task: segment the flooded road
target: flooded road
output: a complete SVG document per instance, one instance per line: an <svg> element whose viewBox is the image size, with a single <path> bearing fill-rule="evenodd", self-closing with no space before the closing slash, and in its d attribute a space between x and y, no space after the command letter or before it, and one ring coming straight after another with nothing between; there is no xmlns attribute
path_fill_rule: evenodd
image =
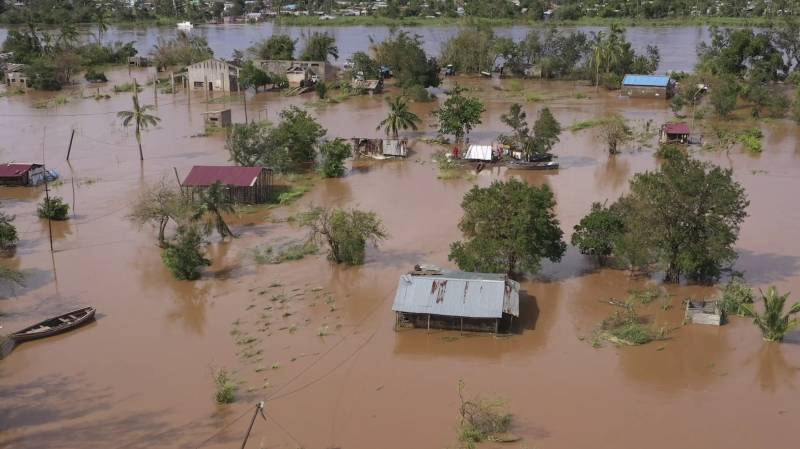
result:
<svg viewBox="0 0 800 449"><path fill-rule="evenodd" d="M54 255L50 255L46 224L34 216L42 189L0 188L3 210L15 215L21 241L15 255L0 262L25 271L26 285L2 292L3 333L86 303L98 308L97 322L71 334L22 345L0 364L0 448L227 448L239 446L255 402L266 398L267 422L258 419L248 447L386 449L456 447L457 381L464 379L468 394L505 397L514 416L513 432L525 439L517 447L556 448L791 447L791 428L800 415L800 332L791 333L784 344L765 344L750 321L736 318L723 327L681 326L683 297L713 295L714 287L668 286L673 306L665 311L653 303L643 312L659 323L677 328L668 340L633 348L592 347L587 339L596 325L613 310L604 301L659 282L659 276L639 280L617 270L598 269L571 246L560 264L546 263L540 274L522 282L522 333L506 338L450 332L394 331L391 304L399 276L420 261L454 268L446 259L450 242L459 239L460 200L469 188L512 176L553 188L565 241L593 201L613 200L626 191L631 175L656 167L652 148L630 149L609 159L594 130L564 132L555 148L563 168L554 173L484 170L473 179L439 180L431 156L436 149L417 140L407 160L357 162L346 178L324 180L294 205L237 216L231 223L241 238L222 243L213 239L207 250L214 263L197 282L174 281L161 262L153 229L137 229L125 216L142 186L162 178L173 181L173 166L183 177L194 164L229 164L222 136L192 137L202 132L201 112L226 104L206 104L200 93L189 100L183 93L158 96L159 127L143 133L144 162L140 164L132 131L123 129L115 112L131 107L129 94L112 95L110 100L71 98L64 104L36 109L53 97L37 95L0 98L0 147L3 160L41 160L43 139L47 165L62 175L53 191L74 206L74 218L54 226ZM727 153L696 153L698 157L733 169L752 201L737 247L740 257L735 268L756 286L800 293L800 211L792 207L800 180L800 131L790 121L774 121L764 126L765 153L755 157L734 149ZM391 235L378 249L369 249L364 267L337 267L320 255L278 265L256 265L251 249L304 235L284 219L310 205L355 206L377 212ZM544 101L525 104L529 117L547 105L562 125L619 112L640 125L651 118L656 125L672 117L667 103L655 100L628 100L575 82L524 82L524 92L536 92ZM388 111L382 94L311 109L332 137L378 136L375 127ZM501 82L460 79L488 103L483 122L470 136L474 143L488 142L505 129L499 118L520 95ZM223 408L213 403L212 369L230 368L241 383L238 402ZM249 115L262 111L273 121L284 107L313 99L267 93L248 100ZM410 106L430 126L435 103ZM63 161L72 128L76 133L70 164ZM243 122L242 105L233 101L234 121ZM428 125L410 137L434 136L436 130ZM152 89L141 94L144 103L153 103ZM113 73L119 83L129 74ZM145 72L132 73L143 82Z"/></svg>
<svg viewBox="0 0 800 449"><path fill-rule="evenodd" d="M304 37L318 31L331 33L336 39L341 64L354 53L368 49L371 39L380 43L390 35L390 28L383 26L350 26L314 27L284 26L270 22L257 24L197 25L192 32L206 37L216 57L230 58L235 49L246 50L254 43L275 33L285 33L297 40L298 53L304 46ZM700 26L685 27L626 27L626 37L636 51L642 51L649 45L657 45L661 53L660 72L692 70L697 61L695 49L699 43L709 40L708 28ZM160 37L167 39L174 37L178 30L173 27L148 27L144 28L110 27L104 38L104 42L134 42L141 55L149 53ZM444 43L459 32L460 28L453 26L421 27L399 28L420 36L426 53L434 56L438 55ZM546 31L545 27L512 26L495 28L495 34L521 40L530 30ZM561 27L565 31L579 30L587 33L602 31L605 27ZM90 27L82 30L85 39L94 39L92 35L96 30ZM5 40L7 29L0 28L0 42Z"/></svg>

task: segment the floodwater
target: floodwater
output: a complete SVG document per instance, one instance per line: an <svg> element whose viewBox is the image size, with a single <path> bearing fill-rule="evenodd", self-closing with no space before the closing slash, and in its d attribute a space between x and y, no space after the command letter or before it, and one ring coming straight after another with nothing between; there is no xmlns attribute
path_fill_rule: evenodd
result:
<svg viewBox="0 0 800 449"><path fill-rule="evenodd" d="M53 98L41 94L0 98L0 143L3 160L41 160L62 175L52 191L73 205L74 217L53 227L54 253L50 255L46 224L34 216L43 189L0 188L3 210L16 215L21 241L15 255L0 262L26 272L27 285L2 292L3 333L86 303L98 308L97 322L65 335L22 345L0 364L0 448L238 448L257 400L266 400L267 420L257 419L248 448L456 448L457 380L464 379L468 394L504 397L514 417L513 432L524 439L516 447L556 448L791 447L791 428L800 415L800 332L791 333L784 344L765 344L749 320L735 318L725 327L681 326L683 297L713 295L714 287L668 286L673 306L664 312L656 302L643 312L656 323L676 327L670 339L634 348L592 347L586 337L612 309L605 301L658 282L659 277L635 279L620 271L598 269L571 246L560 264L545 263L541 273L522 281L521 330L508 338L421 330L394 331L391 304L399 276L420 261L453 267L446 259L450 242L459 239L460 200L470 187L512 177L553 188L566 241L593 201L613 200L626 191L628 178L656 166L652 148L630 149L609 159L594 130L564 133L555 149L563 166L557 173L516 173L497 168L484 170L472 179L439 180L431 156L435 149L417 140L407 160L356 162L346 178L321 181L297 204L233 217L231 226L240 237L228 243L213 239L207 250L214 263L197 282L174 281L161 263L153 229L138 229L125 218L131 202L144 185L162 178L174 180L173 167L184 177L192 165L229 163L222 136L192 137L202 131L201 112L222 106L182 94L158 96L159 127L143 133L145 161L140 165L132 131L123 129L114 113L130 107L127 93L100 101L71 97L67 103L40 109L33 106ZM736 266L757 287L800 292L800 211L794 206L800 175L800 134L792 122L775 120L764 126L765 153L752 157L735 148L727 153L697 153L697 157L733 168L752 202L737 247L740 257ZM279 265L256 265L250 252L258 245L284 242L304 235L284 219L312 204L358 207L378 212L391 236L378 249L368 250L365 266L335 267L321 255ZM525 104L530 118L546 104L562 124L618 112L640 124L650 119L657 125L671 116L665 101L630 100L577 83L523 82L524 92L536 91L545 101ZM311 109L332 136L378 136L375 127L388 110L382 94ZM499 119L517 96L504 81L460 79L488 103L484 121L471 136L473 142L488 142L505 129ZM226 366L242 384L237 402L224 408L214 405L211 371ZM312 99L261 93L248 101L249 115L274 119L282 108ZM432 136L431 104L412 104L427 125L410 137ZM70 163L64 160L71 129L77 129ZM235 121L244 121L241 103L231 104ZM140 94L146 104L154 102L152 89ZM118 83L128 78L125 71L112 74ZM149 74L133 72L141 83Z"/></svg>
<svg viewBox="0 0 800 449"><path fill-rule="evenodd" d="M285 33L298 40L298 50L303 48L305 37L316 31L329 33L335 36L341 62L350 57L353 53L366 50L370 44L370 39L380 43L390 35L390 28L383 26L312 27L284 26L268 22L257 24L198 25L192 32L206 37L216 56L230 59L234 49L245 50L254 43L275 33ZM656 45L661 51L660 71L691 71L697 61L695 49L699 43L709 40L708 28L700 26L681 27L626 27L626 37L637 51L642 51L649 45ZM103 38L105 42L134 42L141 55L149 53L160 37L168 39L174 37L178 30L174 27L145 27L141 28L111 27ZM422 27L400 28L421 37L426 52L431 55L438 55L444 42L459 32L459 28L454 26L439 27ZM531 30L543 31L544 27L513 26L495 28L495 34L521 40ZM566 31L578 30L588 33L604 30L604 27L562 27ZM81 31L85 39L95 39L92 35L97 30L90 27ZM5 40L7 29L0 28L0 42Z"/></svg>

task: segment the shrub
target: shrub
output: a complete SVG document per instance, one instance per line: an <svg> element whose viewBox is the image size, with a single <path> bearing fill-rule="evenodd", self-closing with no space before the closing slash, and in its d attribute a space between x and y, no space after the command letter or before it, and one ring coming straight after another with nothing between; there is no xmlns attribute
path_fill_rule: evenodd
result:
<svg viewBox="0 0 800 449"><path fill-rule="evenodd" d="M203 242L203 237L198 227L193 225L179 227L175 243L167 243L166 248L162 252L162 259L164 263L176 279L183 280L195 280L199 278L201 274L201 267L210 265L210 261L204 257L201 251L201 246Z"/></svg>
<svg viewBox="0 0 800 449"><path fill-rule="evenodd" d="M761 153L763 150L761 139L762 139L763 135L759 129L753 128L742 132L739 136L739 140L745 150L751 153L756 154Z"/></svg>
<svg viewBox="0 0 800 449"><path fill-rule="evenodd" d="M671 144L664 144L659 147L655 154L657 158L664 159L669 159L677 157L685 156L686 154L682 148L677 145Z"/></svg>
<svg viewBox="0 0 800 449"><path fill-rule="evenodd" d="M416 102L431 102L435 98L427 89L420 85L416 84L404 89L404 96L405 96Z"/></svg>
<svg viewBox="0 0 800 449"><path fill-rule="evenodd" d="M800 325L800 321L791 317L800 312L800 302L795 302L785 314L784 311L785 304L789 297L788 293L781 295L777 292L776 288L772 285L765 295L762 291L762 299L764 303L764 313L757 313L750 304L744 306L747 315L753 317L754 324L761 330L763 339L771 342L782 341L786 333L795 329Z"/></svg>
<svg viewBox="0 0 800 449"><path fill-rule="evenodd" d="M754 303L754 294L751 288L740 278L732 278L725 286L719 299L719 303L720 307L725 314L730 314L744 316L747 314L746 305Z"/></svg>
<svg viewBox="0 0 800 449"><path fill-rule="evenodd" d="M234 403L237 389L237 385L228 371L223 368L221 368L213 374L213 378L215 386L215 402L220 405Z"/></svg>
<svg viewBox="0 0 800 449"><path fill-rule="evenodd" d="M6 250L15 246L18 240L17 232L15 227L12 223L15 217L4 213L0 211L0 250Z"/></svg>
<svg viewBox="0 0 800 449"><path fill-rule="evenodd" d="M459 408L460 421L459 428L459 439L469 447L474 447L475 443L480 443L492 435L507 432L512 422L512 415L507 413L505 403L498 399L485 399L477 396L470 399L465 399L463 394L464 382L459 379L458 390L460 403Z"/></svg>
<svg viewBox="0 0 800 449"><path fill-rule="evenodd" d="M69 205L63 202L63 200L59 197L53 197L49 198L45 198L39 205L37 211L37 215L41 218L61 221L68 219Z"/></svg>
<svg viewBox="0 0 800 449"><path fill-rule="evenodd" d="M352 149L350 144L343 139L338 138L331 141L329 141L320 146L320 155L322 158L322 164L320 170L326 178L342 177L345 173L344 160L352 156Z"/></svg>
<svg viewBox="0 0 800 449"><path fill-rule="evenodd" d="M328 86L323 82L319 82L315 84L315 91L319 99L325 99L328 91Z"/></svg>
<svg viewBox="0 0 800 449"><path fill-rule="evenodd" d="M103 83L108 81L108 80L104 73L96 71L90 67L85 74L85 78L88 82L95 83Z"/></svg>
<svg viewBox="0 0 800 449"><path fill-rule="evenodd" d="M366 212L358 210L330 209L317 207L303 214L300 218L300 224L310 230L310 241L317 241L322 240L328 244L329 250L329 258L336 263L344 263L350 265L359 265L364 263L364 255L367 242L371 242L375 246L387 236L381 221L374 212Z"/></svg>
<svg viewBox="0 0 800 449"><path fill-rule="evenodd" d="M307 255L314 254L318 251L317 245L312 242L293 242L289 244L281 246L268 246L264 248L256 248L254 251L254 258L257 264L279 264L286 261L299 260Z"/></svg>

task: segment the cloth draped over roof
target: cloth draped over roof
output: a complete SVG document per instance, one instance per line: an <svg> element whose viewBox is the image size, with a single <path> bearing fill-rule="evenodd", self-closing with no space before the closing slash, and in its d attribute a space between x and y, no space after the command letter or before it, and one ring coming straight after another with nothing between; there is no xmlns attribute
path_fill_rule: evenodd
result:
<svg viewBox="0 0 800 449"><path fill-rule="evenodd" d="M34 168L41 167L41 164L27 163L5 163L0 165L0 177L14 177L19 176L30 170Z"/></svg>
<svg viewBox="0 0 800 449"><path fill-rule="evenodd" d="M418 275L404 274L400 279L392 310L398 312L477 318L502 318L503 313L519 317L519 284L502 274L469 273L465 272L452 272L434 275Z"/></svg>
<svg viewBox="0 0 800 449"><path fill-rule="evenodd" d="M470 145L465 155L464 154L464 159L472 160L493 161L493 149L491 145Z"/></svg>
<svg viewBox="0 0 800 449"><path fill-rule="evenodd" d="M623 86L632 86L655 87L661 87L665 88L668 87L671 80L669 76L651 75L644 75L626 74L623 80Z"/></svg>
<svg viewBox="0 0 800 449"><path fill-rule="evenodd" d="M185 179L182 185L188 187L207 187L219 181L223 185L242 187L251 187L255 184L264 167L217 166L194 166Z"/></svg>
<svg viewBox="0 0 800 449"><path fill-rule="evenodd" d="M664 125L664 132L668 134L677 134L681 135L686 134L690 134L691 132L689 127L687 123L683 122L677 123L668 123Z"/></svg>

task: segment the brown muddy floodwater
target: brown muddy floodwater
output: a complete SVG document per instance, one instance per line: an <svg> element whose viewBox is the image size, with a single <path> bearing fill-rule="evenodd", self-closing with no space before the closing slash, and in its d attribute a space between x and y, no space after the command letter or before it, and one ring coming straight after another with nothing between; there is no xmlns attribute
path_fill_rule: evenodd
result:
<svg viewBox="0 0 800 449"><path fill-rule="evenodd" d="M46 224L34 216L43 189L3 188L0 193L5 211L16 215L21 240L15 255L0 262L26 273L26 286L5 289L0 305L4 333L84 303L98 307L97 322L67 335L21 345L0 364L0 448L231 448L240 445L253 404L265 398L268 422L258 420L248 447L386 449L457 447L457 379L464 379L468 393L506 397L523 448L757 448L794 446L793 425L800 416L800 333L791 333L784 344L765 344L749 320L737 319L719 328L680 325L682 298L714 295L714 287L670 286L674 306L665 312L654 302L647 311L656 322L679 327L668 340L634 348L592 347L584 337L612 310L599 300L625 297L628 290L658 283L658 278L634 279L619 271L598 269L571 246L561 264L546 264L540 274L522 282L522 333L506 338L450 332L394 331L391 304L398 277L419 261L454 267L447 261L448 245L459 237L460 199L470 187L513 176L554 189L565 238L594 201L613 200L623 193L632 174L656 167L652 148L626 151L614 158L607 157L594 129L564 133L556 149L563 167L556 173L514 173L493 167L471 179L439 180L431 156L435 149L417 141L408 160L359 162L345 178L319 182L312 191L292 206L242 215L232 220L239 239L207 247L213 263L199 282L175 282L161 263L152 229L138 229L125 218L130 204L144 185L164 177L173 180L173 166L184 176L193 164L227 164L223 137L191 137L202 131L201 112L221 105L206 105L203 96L159 95L157 113L163 120L158 128L144 132L144 163L140 165L132 132L123 129L114 113L130 106L128 94L115 95L109 100L80 99L74 91L65 104L34 108L51 97L35 95L0 98L0 143L3 161L40 161L44 128L46 161L63 179L52 190L74 205L74 217L54 227L54 256L50 256ZM762 155L701 153L696 156L733 169L751 198L750 215L742 228L737 266L756 287L775 285L782 291L800 292L800 153L798 127L786 120L764 124L765 150ZM364 267L335 267L321 255L279 265L256 265L250 252L254 247L299 237L303 233L281 219L311 204L356 206L378 212L391 235L378 250L369 249ZM579 84L526 82L522 87L545 100L525 105L530 117L547 104L562 124L618 112L641 124L652 118L654 127L671 116L666 102L626 99ZM371 136L388 108L380 94L312 110L332 136ZM463 80L488 102L483 124L472 134L472 142L488 142L505 128L499 120L515 97L500 81ZM214 405L211 369L227 366L242 383L237 403L223 408ZM287 104L302 104L312 97L286 97L262 93L248 101L251 117L263 110L272 121ZM428 124L436 103L411 105ZM71 129L77 130L70 164L63 161ZM243 121L242 105L234 101L234 120ZM435 134L430 126L412 136ZM124 72L113 74L119 83L129 75ZM152 89L141 94L152 103Z"/></svg>

